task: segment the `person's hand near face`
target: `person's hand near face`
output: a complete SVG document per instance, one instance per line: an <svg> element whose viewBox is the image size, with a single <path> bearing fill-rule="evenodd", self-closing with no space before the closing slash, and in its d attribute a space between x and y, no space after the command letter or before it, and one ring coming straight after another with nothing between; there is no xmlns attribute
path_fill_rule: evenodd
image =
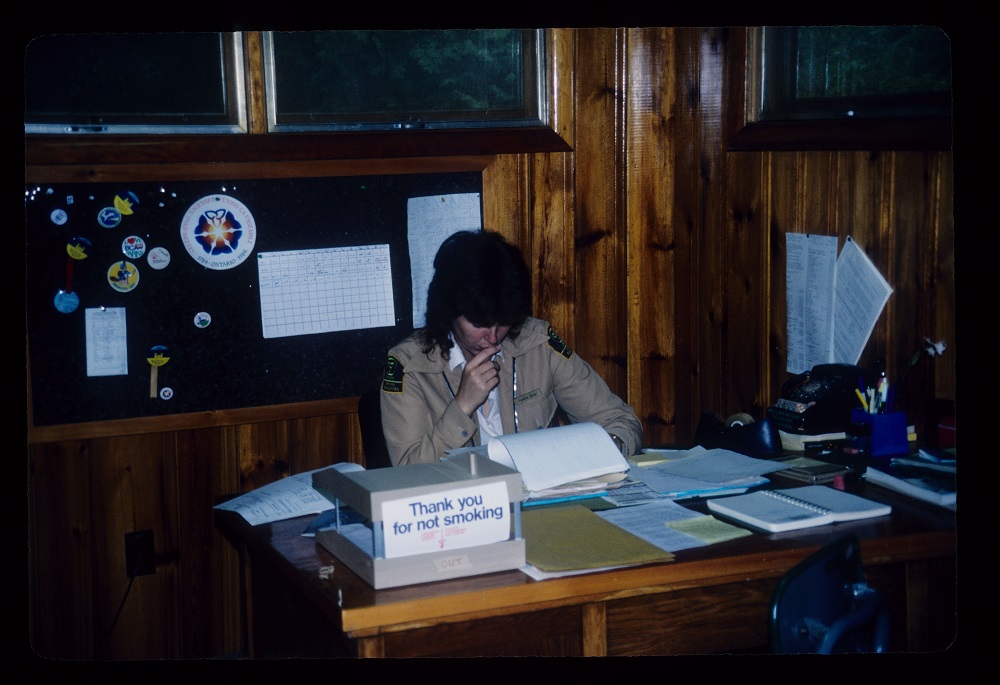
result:
<svg viewBox="0 0 1000 685"><path fill-rule="evenodd" d="M498 351L499 347L485 349L467 362L463 370L459 388L456 394L455 399L459 406L466 415L471 416L486 400L491 390L499 384L499 362L492 360L493 355Z"/></svg>
<svg viewBox="0 0 1000 685"><path fill-rule="evenodd" d="M499 384L500 361L492 358L500 351L500 344L507 335L511 327L498 325L478 327L467 320L464 316L460 316L455 322L451 333L467 359L455 400L466 415L471 416L486 400L491 390Z"/></svg>

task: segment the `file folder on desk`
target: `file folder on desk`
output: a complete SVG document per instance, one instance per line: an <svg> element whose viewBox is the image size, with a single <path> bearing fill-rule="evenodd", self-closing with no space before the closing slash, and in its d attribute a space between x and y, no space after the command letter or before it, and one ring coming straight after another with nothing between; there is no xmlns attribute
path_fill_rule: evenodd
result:
<svg viewBox="0 0 1000 685"><path fill-rule="evenodd" d="M519 568L525 564L525 542L521 534L521 476L516 471L475 453L440 462L343 473L330 468L313 474L313 487L339 508L346 505L362 515L367 522L343 526L339 524L316 532L316 541L376 589L428 582Z"/></svg>

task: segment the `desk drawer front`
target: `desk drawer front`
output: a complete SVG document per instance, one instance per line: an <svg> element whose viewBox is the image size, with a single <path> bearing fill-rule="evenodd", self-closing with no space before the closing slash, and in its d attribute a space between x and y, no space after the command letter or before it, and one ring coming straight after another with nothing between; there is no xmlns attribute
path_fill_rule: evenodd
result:
<svg viewBox="0 0 1000 685"><path fill-rule="evenodd" d="M759 580L730 585L705 587L631 598L609 602L607 609L608 656L646 656L703 654L725 652L768 652L767 612L775 580Z"/></svg>

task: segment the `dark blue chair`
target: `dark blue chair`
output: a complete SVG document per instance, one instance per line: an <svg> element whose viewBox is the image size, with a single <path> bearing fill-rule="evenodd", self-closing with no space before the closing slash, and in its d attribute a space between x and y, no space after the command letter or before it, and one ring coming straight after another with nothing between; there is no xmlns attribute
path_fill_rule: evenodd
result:
<svg viewBox="0 0 1000 685"><path fill-rule="evenodd" d="M772 652L783 654L882 653L888 650L890 621L888 608L881 593L867 584L863 570L859 543L855 534L849 533L828 544L799 563L783 576L773 594L770 608L769 629Z"/></svg>

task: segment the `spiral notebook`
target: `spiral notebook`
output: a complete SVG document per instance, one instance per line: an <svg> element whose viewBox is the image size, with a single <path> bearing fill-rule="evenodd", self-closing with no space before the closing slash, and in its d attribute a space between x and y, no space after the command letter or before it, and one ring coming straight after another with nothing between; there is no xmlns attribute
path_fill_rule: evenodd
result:
<svg viewBox="0 0 1000 685"><path fill-rule="evenodd" d="M768 532L780 532L824 525L832 523L884 516L891 513L891 506L823 485L811 485L802 487L773 490L763 490L745 494L708 500L707 505L710 510L723 516Z"/></svg>

